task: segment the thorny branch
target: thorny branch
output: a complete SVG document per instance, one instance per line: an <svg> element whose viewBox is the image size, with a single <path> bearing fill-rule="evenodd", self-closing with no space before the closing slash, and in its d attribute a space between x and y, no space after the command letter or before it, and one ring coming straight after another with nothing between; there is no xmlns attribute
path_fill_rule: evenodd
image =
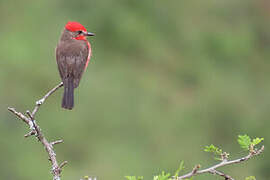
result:
<svg viewBox="0 0 270 180"><path fill-rule="evenodd" d="M16 111L16 109L8 106L8 110L14 114L25 123L29 126L30 130L31 131L23 136L28 137L34 135L35 135L40 142L41 142L45 149L48 154L52 167L53 180L60 180L60 177L62 169L67 163L67 161L62 162L59 166L56 158L56 154L54 151L53 146L55 145L63 142L63 140L59 140L51 142L50 142L46 139L39 126L36 122L35 120L35 116L38 111L40 107L50 95L51 95L58 89L63 86L62 82L48 92L44 97L37 101L35 106L32 112L28 110L26 111L26 115L20 112Z"/></svg>
<svg viewBox="0 0 270 180"><path fill-rule="evenodd" d="M173 177L173 180L180 180L185 179L201 174L205 173L209 173L214 175L218 175L225 178L225 180L234 180L231 176L227 175L226 174L222 172L217 170L217 168L218 168L229 165L234 164L240 163L248 160L255 156L260 155L264 150L264 146L263 146L259 149L254 149L253 146L250 150L249 154L246 156L238 159L232 160L229 161L228 158L227 154L225 152L225 157L223 153L222 157L223 157L221 162L220 163L208 168L201 170L199 170L200 166L201 165L196 165L190 173L177 177Z"/></svg>

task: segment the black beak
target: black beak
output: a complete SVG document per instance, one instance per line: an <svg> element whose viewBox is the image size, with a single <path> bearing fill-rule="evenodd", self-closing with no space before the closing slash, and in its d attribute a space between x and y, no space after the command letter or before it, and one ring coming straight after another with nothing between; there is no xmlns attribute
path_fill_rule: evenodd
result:
<svg viewBox="0 0 270 180"><path fill-rule="evenodd" d="M84 34L86 35L84 36L95 36L95 34L90 32L88 32Z"/></svg>

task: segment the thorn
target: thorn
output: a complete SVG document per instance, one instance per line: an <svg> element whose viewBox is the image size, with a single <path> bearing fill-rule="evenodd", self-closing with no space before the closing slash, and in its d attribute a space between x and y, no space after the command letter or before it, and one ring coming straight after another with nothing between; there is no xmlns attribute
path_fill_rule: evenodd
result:
<svg viewBox="0 0 270 180"><path fill-rule="evenodd" d="M57 140L50 143L52 146L58 144L63 143L63 142L62 138L61 140Z"/></svg>
<svg viewBox="0 0 270 180"><path fill-rule="evenodd" d="M264 150L264 144L260 149L256 150L255 155L260 155Z"/></svg>
<svg viewBox="0 0 270 180"><path fill-rule="evenodd" d="M63 162L59 165L60 170L61 169L69 162L67 161L65 161Z"/></svg>
<svg viewBox="0 0 270 180"><path fill-rule="evenodd" d="M32 130L31 131L23 136L26 138L28 137L36 134L36 131Z"/></svg>
<svg viewBox="0 0 270 180"><path fill-rule="evenodd" d="M26 113L29 117L32 121L33 119L33 117L30 111L28 110L27 109Z"/></svg>

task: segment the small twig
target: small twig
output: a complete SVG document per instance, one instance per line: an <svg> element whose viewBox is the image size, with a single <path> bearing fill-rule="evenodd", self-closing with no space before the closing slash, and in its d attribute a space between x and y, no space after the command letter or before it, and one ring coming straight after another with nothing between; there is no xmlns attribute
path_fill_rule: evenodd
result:
<svg viewBox="0 0 270 180"><path fill-rule="evenodd" d="M41 142L49 156L49 160L51 161L52 167L53 180L60 180L60 176L63 166L67 164L67 161L65 161L59 165L56 158L56 154L53 149L53 145L58 144L63 142L63 140L59 140L49 143L49 142L45 137L41 130L41 129L35 120L35 115L39 109L41 105L45 102L46 99L58 89L63 86L62 82L59 84L51 90L41 99L37 101L33 111L32 110L32 114L28 109L26 112L27 116L26 117L23 113L15 111L15 108L9 107L7 109L18 117L29 126L30 130L31 131L23 136L28 137L32 135L36 135L36 136L40 142Z"/></svg>
<svg viewBox="0 0 270 180"><path fill-rule="evenodd" d="M228 180L234 180L231 176L227 175L222 172L218 171L217 168L218 168L229 165L234 164L240 163L248 160L255 156L259 155L264 151L264 147L263 145L260 149L256 150L250 151L248 155L242 158L237 159L229 161L228 161L226 157L221 163L220 161L220 163L208 168L201 170L197 170L200 168L196 168L197 166L189 173L178 177L173 177L174 180L180 180L192 177L193 176L194 176L205 173L209 173L223 177Z"/></svg>
<svg viewBox="0 0 270 180"><path fill-rule="evenodd" d="M27 124L29 124L30 120L31 119L28 119L25 115L20 112L18 112L14 109L16 108L8 107L8 110L13 113L18 117L24 122Z"/></svg>
<svg viewBox="0 0 270 180"><path fill-rule="evenodd" d="M35 115L39 109L40 106L44 103L46 99L58 89L63 86L63 82L60 83L55 87L48 92L44 97L37 101L36 102L36 106L35 106L33 111L32 112L33 119L34 117L35 119Z"/></svg>

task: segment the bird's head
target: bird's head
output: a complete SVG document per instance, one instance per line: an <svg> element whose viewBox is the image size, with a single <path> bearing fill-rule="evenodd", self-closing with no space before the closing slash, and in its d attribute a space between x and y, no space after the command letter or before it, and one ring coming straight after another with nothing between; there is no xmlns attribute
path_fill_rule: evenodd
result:
<svg viewBox="0 0 270 180"><path fill-rule="evenodd" d="M70 32L70 33L72 37L73 38L79 40L86 40L86 36L95 36L95 34L93 33L87 32L86 28L84 26L77 22L69 22L65 25L65 29Z"/></svg>

